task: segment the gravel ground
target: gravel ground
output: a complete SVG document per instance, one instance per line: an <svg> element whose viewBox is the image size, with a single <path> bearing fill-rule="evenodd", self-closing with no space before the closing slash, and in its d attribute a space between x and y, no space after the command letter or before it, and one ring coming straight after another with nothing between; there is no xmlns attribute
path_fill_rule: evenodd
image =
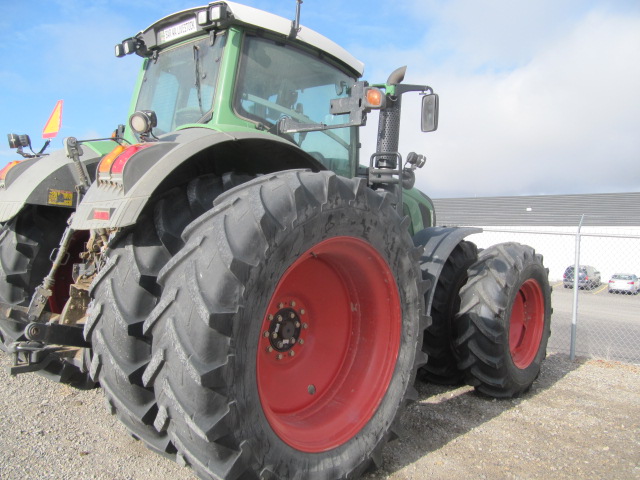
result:
<svg viewBox="0 0 640 480"><path fill-rule="evenodd" d="M452 388L419 384L420 400L408 409L403 418L405 437L386 446L384 468L364 477L368 480L389 479L526 479L543 478L640 479L640 366L597 360L582 360L571 363L565 355L551 355L544 363L541 375L529 393L518 399L498 401L477 395L469 388ZM0 426L0 479L25 480L47 478L117 480L184 480L197 478L191 471L147 450L140 442L135 441L106 409L101 390L81 391L48 381L34 374L11 377L5 371L10 359L4 353L0 361Z"/></svg>

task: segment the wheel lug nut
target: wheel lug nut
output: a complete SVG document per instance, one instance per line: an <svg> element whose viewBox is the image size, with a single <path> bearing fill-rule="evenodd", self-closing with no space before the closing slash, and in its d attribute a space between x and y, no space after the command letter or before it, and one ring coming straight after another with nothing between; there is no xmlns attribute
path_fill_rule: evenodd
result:
<svg viewBox="0 0 640 480"><path fill-rule="evenodd" d="M276 319L278 321L276 322L281 322L283 321L283 317L280 315L278 315Z"/></svg>
<svg viewBox="0 0 640 480"><path fill-rule="evenodd" d="M295 338L291 338L290 341L292 345L296 343L296 339Z"/></svg>
<svg viewBox="0 0 640 480"><path fill-rule="evenodd" d="M266 349L268 353L269 353L273 352L273 348L270 346L269 345Z"/></svg>
<svg viewBox="0 0 640 480"><path fill-rule="evenodd" d="M314 385L309 385L307 389L309 394L312 395L314 395L316 393L316 389Z"/></svg>
<svg viewBox="0 0 640 480"><path fill-rule="evenodd" d="M303 323L302 326L303 329L307 329L308 328L308 324L307 323Z"/></svg>
<svg viewBox="0 0 640 480"><path fill-rule="evenodd" d="M272 334L272 338L274 339L278 338L278 334L275 332L273 333Z"/></svg>
<svg viewBox="0 0 640 480"><path fill-rule="evenodd" d="M272 321L274 317L271 313L269 316L268 314L268 320L271 321Z"/></svg>
<svg viewBox="0 0 640 480"><path fill-rule="evenodd" d="M295 357L295 351L292 350L289 352L289 356L293 357L294 355Z"/></svg>
<svg viewBox="0 0 640 480"><path fill-rule="evenodd" d="M277 360L281 360L283 357L283 355L282 354L278 354L276 357Z"/></svg>
<svg viewBox="0 0 640 480"><path fill-rule="evenodd" d="M300 328L301 324L299 321L296 321L295 323L295 327L298 328Z"/></svg>
<svg viewBox="0 0 640 480"><path fill-rule="evenodd" d="M297 306L296 305L296 302L295 301L291 301L290 305L293 307Z"/></svg>
<svg viewBox="0 0 640 480"><path fill-rule="evenodd" d="M281 348L279 349L283 348L283 342L278 342L278 345L277 343L278 348Z"/></svg>
<svg viewBox="0 0 640 480"><path fill-rule="evenodd" d="M280 308L278 309L282 309L284 306L284 304L283 303L279 303L278 307Z"/></svg>
<svg viewBox="0 0 640 480"><path fill-rule="evenodd" d="M302 345L304 344L304 339L300 338L298 341L299 344Z"/></svg>
<svg viewBox="0 0 640 480"><path fill-rule="evenodd" d="M295 318L295 314L293 313L294 312L290 313L289 317L291 318L289 319L293 319Z"/></svg>
<svg viewBox="0 0 640 480"><path fill-rule="evenodd" d="M305 310L303 309L301 309L300 312L301 315L304 315L305 314Z"/></svg>
<svg viewBox="0 0 640 480"><path fill-rule="evenodd" d="M269 337L269 332L267 331L266 330L263 334L263 335L265 338Z"/></svg>

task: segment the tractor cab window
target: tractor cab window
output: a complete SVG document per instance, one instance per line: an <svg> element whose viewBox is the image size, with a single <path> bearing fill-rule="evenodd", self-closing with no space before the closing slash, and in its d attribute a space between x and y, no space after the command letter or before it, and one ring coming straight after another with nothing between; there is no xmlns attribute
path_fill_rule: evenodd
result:
<svg viewBox="0 0 640 480"><path fill-rule="evenodd" d="M236 86L234 106L240 116L262 124L271 132L276 133L278 121L284 117L290 117L302 123L342 124L348 121L345 115L330 115L330 99L348 96L348 89L356 80L317 57L306 53L289 45L278 44L267 39L246 35L242 51L240 72ZM344 176L353 176L352 166L356 164L357 140L357 128L351 127L282 135L295 143L330 169Z"/></svg>
<svg viewBox="0 0 640 480"><path fill-rule="evenodd" d="M212 108L215 89L223 42L220 37L212 47L208 36L161 51L158 56L147 60L139 96L135 110L152 110L156 113L158 125L154 131L161 134L172 131L185 124L204 122Z"/></svg>

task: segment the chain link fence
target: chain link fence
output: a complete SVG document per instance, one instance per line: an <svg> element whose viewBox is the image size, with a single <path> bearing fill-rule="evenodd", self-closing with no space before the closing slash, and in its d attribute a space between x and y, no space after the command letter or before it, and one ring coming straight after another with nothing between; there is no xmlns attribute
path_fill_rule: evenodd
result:
<svg viewBox="0 0 640 480"><path fill-rule="evenodd" d="M485 232L467 237L481 248L485 248L496 243L517 242L530 245L543 255L545 265L549 270L549 277L552 288L552 332L548 346L548 352L560 352L640 364L640 294L620 293L610 290L610 281L615 274L626 274L640 276L640 227L557 227L503 227L483 226ZM593 267L586 269L590 276L587 286L579 288L574 296L573 282L564 282L563 276L567 268L576 264L576 258L579 265ZM638 280L627 280L625 288L636 289ZM572 329L575 340L572 344Z"/></svg>

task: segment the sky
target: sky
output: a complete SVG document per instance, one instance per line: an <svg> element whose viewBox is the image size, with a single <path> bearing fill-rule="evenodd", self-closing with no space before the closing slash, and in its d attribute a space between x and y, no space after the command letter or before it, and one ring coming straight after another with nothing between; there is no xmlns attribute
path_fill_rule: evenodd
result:
<svg viewBox="0 0 640 480"><path fill-rule="evenodd" d="M404 95L400 150L404 158L412 150L427 156L427 165L417 173L416 186L433 198L518 195L608 193L640 191L640 0L608 0L403 0L303 0L301 23L332 39L365 63L364 80L381 84L396 67L408 66L405 83L428 84L440 97L439 130L422 134L419 127L419 95ZM61 149L63 137L93 138L109 136L119 123L126 123L131 94L142 59L134 55L117 59L113 46L167 15L205 2L177 0L0 0L0 162L1 166L20 157L7 146L6 133L29 134L35 150L43 144L41 132L57 100L64 99L62 128L49 149ZM295 14L295 0L245 0L241 2L291 19ZM373 113L361 137L364 162L375 151L377 116Z"/></svg>

